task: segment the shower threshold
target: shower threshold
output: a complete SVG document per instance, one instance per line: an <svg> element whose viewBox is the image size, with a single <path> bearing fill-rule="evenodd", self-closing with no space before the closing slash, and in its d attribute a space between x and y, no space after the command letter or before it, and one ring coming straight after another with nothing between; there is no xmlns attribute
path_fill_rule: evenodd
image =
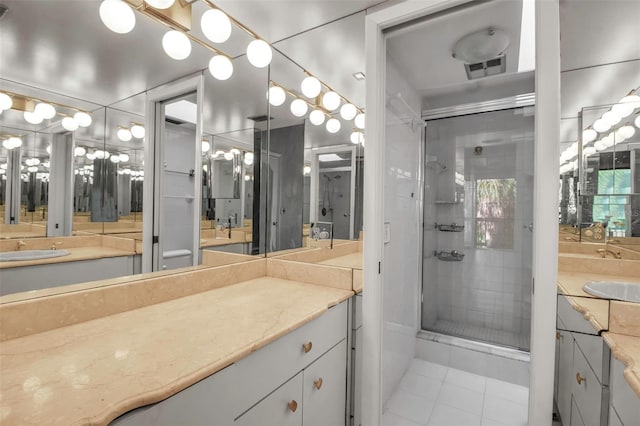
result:
<svg viewBox="0 0 640 426"><path fill-rule="evenodd" d="M512 332L468 324L444 320L437 320L435 324L427 328L426 330L444 335L458 337L492 345L497 345L525 352L529 352L530 340L530 336Z"/></svg>

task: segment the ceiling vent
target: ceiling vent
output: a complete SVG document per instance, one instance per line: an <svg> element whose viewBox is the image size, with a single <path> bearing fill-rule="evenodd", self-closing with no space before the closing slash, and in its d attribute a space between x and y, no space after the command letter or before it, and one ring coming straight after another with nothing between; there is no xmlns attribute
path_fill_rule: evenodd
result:
<svg viewBox="0 0 640 426"><path fill-rule="evenodd" d="M170 123L176 125L182 125L186 123L185 121L173 118L167 117L165 117L165 121L168 123Z"/></svg>
<svg viewBox="0 0 640 426"><path fill-rule="evenodd" d="M506 55L501 56L485 61L470 64L466 63L464 65L468 79L471 80L485 77L503 73L506 71Z"/></svg>
<svg viewBox="0 0 640 426"><path fill-rule="evenodd" d="M266 115L257 115L259 116L255 116L247 117L247 119L251 120L257 123L264 122L268 120L272 120L273 118L274 117L269 117Z"/></svg>

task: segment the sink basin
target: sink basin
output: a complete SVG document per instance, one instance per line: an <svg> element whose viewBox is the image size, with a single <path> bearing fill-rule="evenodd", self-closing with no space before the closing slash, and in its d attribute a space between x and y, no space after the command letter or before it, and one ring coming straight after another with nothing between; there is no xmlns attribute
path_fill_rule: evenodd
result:
<svg viewBox="0 0 640 426"><path fill-rule="evenodd" d="M65 256L70 254L70 252L66 250L26 250L24 251L20 251L4 252L0 253L0 262L16 261L20 261L35 260L52 258Z"/></svg>
<svg viewBox="0 0 640 426"><path fill-rule="evenodd" d="M640 303L640 284L618 282L596 281L592 281L587 283L583 286L583 290L588 293L595 296L604 298L631 302Z"/></svg>

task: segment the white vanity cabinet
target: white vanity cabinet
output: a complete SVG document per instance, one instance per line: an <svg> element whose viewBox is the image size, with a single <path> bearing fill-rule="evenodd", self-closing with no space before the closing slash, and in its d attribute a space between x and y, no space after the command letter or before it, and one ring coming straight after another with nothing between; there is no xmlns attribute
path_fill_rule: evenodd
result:
<svg viewBox="0 0 640 426"><path fill-rule="evenodd" d="M558 295L557 341L557 358L558 362L556 374L557 385L555 399L562 422L564 426L572 425L597 426L607 425L609 412L609 373L610 349L596 331L583 317L581 313L573 309L565 296Z"/></svg>
<svg viewBox="0 0 640 426"><path fill-rule="evenodd" d="M637 426L640 422L640 400L637 395L629 385L622 375L625 367L620 361L612 357L610 367L610 395L609 418L609 426Z"/></svg>
<svg viewBox="0 0 640 426"><path fill-rule="evenodd" d="M352 314L350 331L351 335L351 350L350 367L351 373L349 405L350 407L350 417L349 421L351 426L360 426L361 422L362 378L362 292L352 298Z"/></svg>
<svg viewBox="0 0 640 426"><path fill-rule="evenodd" d="M134 255L126 256L110 257L86 260L79 260L71 262L63 262L13 267L0 269L0 280L2 284L0 288L0 296L13 293L29 291L73 284L120 277L134 274Z"/></svg>
<svg viewBox="0 0 640 426"><path fill-rule="evenodd" d="M195 426L203 425L266 426L296 425L301 426L344 426L346 417L347 357L348 300L331 308L321 316L283 336L224 369L165 400L153 405L139 408L116 419L112 424L120 426L170 426L180 424Z"/></svg>

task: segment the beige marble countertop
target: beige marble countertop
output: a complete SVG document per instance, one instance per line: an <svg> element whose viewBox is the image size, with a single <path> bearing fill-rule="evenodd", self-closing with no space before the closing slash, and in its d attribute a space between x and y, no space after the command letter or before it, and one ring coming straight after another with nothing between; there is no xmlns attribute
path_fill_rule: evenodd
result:
<svg viewBox="0 0 640 426"><path fill-rule="evenodd" d="M592 298L596 297L585 292L582 288L585 283L589 281L614 281L631 282L640 284L640 268L636 277L612 274L576 272L572 272L558 271L558 287L561 293L570 296L575 296Z"/></svg>
<svg viewBox="0 0 640 426"><path fill-rule="evenodd" d="M263 277L121 313L2 342L0 349L0 370L3 378L0 384L0 420L3 425L87 425L106 424L118 416L132 409L162 400L225 367L325 312L328 308L353 296L352 291L313 285L269 277Z"/></svg>
<svg viewBox="0 0 640 426"><path fill-rule="evenodd" d="M62 263L85 260L104 258L135 255L135 251L125 250L118 248L99 246L90 246L88 247L63 247L59 248L69 251L70 255L46 259L42 259L19 261L10 261L0 263L0 270L2 269L38 265Z"/></svg>
<svg viewBox="0 0 640 426"><path fill-rule="evenodd" d="M353 269L363 269L363 256L362 252L357 252L342 256L328 259L323 261L317 262L318 264L331 266L352 268Z"/></svg>
<svg viewBox="0 0 640 426"><path fill-rule="evenodd" d="M623 374L625 379L640 399L640 337L629 336L625 335L608 332L604 332L602 335L611 350L614 357L623 363L626 367Z"/></svg>

